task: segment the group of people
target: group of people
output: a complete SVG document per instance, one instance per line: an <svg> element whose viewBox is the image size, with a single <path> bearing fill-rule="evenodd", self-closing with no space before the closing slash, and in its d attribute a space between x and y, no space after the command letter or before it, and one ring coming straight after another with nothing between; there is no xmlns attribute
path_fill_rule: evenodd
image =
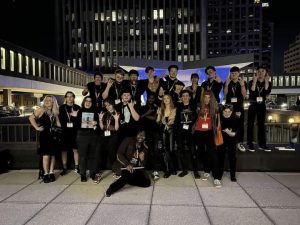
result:
<svg viewBox="0 0 300 225"><path fill-rule="evenodd" d="M139 74L137 70L128 71L129 79L124 79L125 74L123 70L116 70L114 79L110 78L105 84L101 73L95 73L93 82L88 83L82 93L84 97L81 106L74 104L75 94L69 91L65 95L65 103L59 107L54 96L48 94L44 99L42 107L36 110L29 118L32 125L40 134L40 152L42 156L44 173L43 181L47 183L55 181L54 171L56 154L58 149L57 143L54 139L57 127L62 127L61 155L63 169L60 175L65 175L67 171L67 151L73 151L75 166L75 171L79 173L82 183L87 181L87 170L95 183L99 183L102 177L101 171L107 168L112 168L116 181L105 191L108 197L126 184L148 187L151 183L146 170L152 170L152 178L157 181L160 177L158 171L163 168L165 179L175 174L183 178L191 169L196 179L206 180L212 175L215 187L222 187L221 180L223 175L225 155L228 153L231 181L236 182L236 149L246 151L243 141L244 133L244 99L249 88L249 104L247 134L247 150L255 151L253 143L253 128L255 119L257 115L258 133L258 147L266 151L270 151L266 144L265 131L266 103L266 97L271 91L271 83L266 68L262 66L258 67L251 81L247 84L242 78L238 67L231 67L229 76L224 83L217 74L215 67L209 66L204 70L209 78L199 86L199 75L195 73L191 74L191 86L185 87L184 83L177 78L178 66L170 65L168 69L169 74L163 73L161 77L155 75L154 68L149 66L145 68L148 78L143 80L138 80ZM226 104L221 106L219 95L223 88ZM223 141L220 145L215 142L219 130L222 134ZM145 91L147 96L146 104L142 104L141 97ZM199 171L200 162L205 173L200 177Z"/></svg>

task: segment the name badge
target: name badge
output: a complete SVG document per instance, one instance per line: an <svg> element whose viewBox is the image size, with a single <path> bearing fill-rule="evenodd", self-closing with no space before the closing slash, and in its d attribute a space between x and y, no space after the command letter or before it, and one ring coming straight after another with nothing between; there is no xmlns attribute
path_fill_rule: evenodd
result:
<svg viewBox="0 0 300 225"><path fill-rule="evenodd" d="M189 125L188 124L184 124L183 127L183 129L188 130L189 129Z"/></svg>
<svg viewBox="0 0 300 225"><path fill-rule="evenodd" d="M231 103L236 103L237 102L237 98L236 97L232 97L231 99Z"/></svg>
<svg viewBox="0 0 300 225"><path fill-rule="evenodd" d="M208 129L208 123L203 123L202 125L202 129Z"/></svg>
<svg viewBox="0 0 300 225"><path fill-rule="evenodd" d="M122 101L120 99L116 99L115 102L115 104L118 104Z"/></svg>
<svg viewBox="0 0 300 225"><path fill-rule="evenodd" d="M72 122L68 122L67 125L68 128L73 128L73 123Z"/></svg>
<svg viewBox="0 0 300 225"><path fill-rule="evenodd" d="M260 103L263 101L263 97L257 97L256 100L259 104Z"/></svg>
<svg viewBox="0 0 300 225"><path fill-rule="evenodd" d="M111 136L111 131L107 130L105 131L104 132L104 136Z"/></svg>

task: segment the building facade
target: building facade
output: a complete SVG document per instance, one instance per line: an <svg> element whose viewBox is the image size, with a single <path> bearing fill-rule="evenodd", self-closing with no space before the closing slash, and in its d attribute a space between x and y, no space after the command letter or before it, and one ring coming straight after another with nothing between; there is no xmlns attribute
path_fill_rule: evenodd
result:
<svg viewBox="0 0 300 225"><path fill-rule="evenodd" d="M293 43L289 45L289 47L284 53L284 71L288 73L300 73L300 35L298 35Z"/></svg>

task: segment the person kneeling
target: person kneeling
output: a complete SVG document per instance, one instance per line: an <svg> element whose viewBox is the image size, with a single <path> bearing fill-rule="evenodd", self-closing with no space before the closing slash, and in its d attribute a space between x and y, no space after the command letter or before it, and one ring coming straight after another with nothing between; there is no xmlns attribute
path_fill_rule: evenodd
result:
<svg viewBox="0 0 300 225"><path fill-rule="evenodd" d="M106 197L110 197L111 195L119 190L127 184L135 186L144 187L150 187L151 183L150 179L147 173L144 169L148 148L145 142L145 131L141 131L137 133L136 137L129 137L124 139L120 145L117 154L117 159L114 165L114 170L121 170L121 177L109 186L106 192Z"/></svg>

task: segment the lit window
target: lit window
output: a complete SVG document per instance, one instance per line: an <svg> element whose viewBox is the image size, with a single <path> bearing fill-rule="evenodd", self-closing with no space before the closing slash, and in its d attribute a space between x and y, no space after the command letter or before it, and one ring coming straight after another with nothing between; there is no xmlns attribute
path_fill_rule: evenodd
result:
<svg viewBox="0 0 300 225"><path fill-rule="evenodd" d="M1 47L1 69L4 70L6 69L5 61L6 59L5 53L6 55L6 50L5 49Z"/></svg>
<svg viewBox="0 0 300 225"><path fill-rule="evenodd" d="M262 2L262 7L269 7L269 3L267 2L263 3Z"/></svg>
<svg viewBox="0 0 300 225"><path fill-rule="evenodd" d="M96 57L95 61L95 65L98 66L100 65L99 58L100 57Z"/></svg>
<svg viewBox="0 0 300 225"><path fill-rule="evenodd" d="M254 0L254 3L258 4L259 2L260 4L260 0Z"/></svg>
<svg viewBox="0 0 300 225"><path fill-rule="evenodd" d="M296 83L296 79L295 76L291 76L291 86L293 86L294 87Z"/></svg>
<svg viewBox="0 0 300 225"><path fill-rule="evenodd" d="M38 60L38 74L41 78L41 60Z"/></svg>
<svg viewBox="0 0 300 225"><path fill-rule="evenodd" d="M18 72L21 73L22 73L22 54L18 53Z"/></svg>
<svg viewBox="0 0 300 225"><path fill-rule="evenodd" d="M116 21L116 20L117 14L116 16L116 11L112 11L112 21Z"/></svg>
<svg viewBox="0 0 300 225"><path fill-rule="evenodd" d="M153 43L154 51L156 51L158 50L158 42L155 42Z"/></svg>
<svg viewBox="0 0 300 225"><path fill-rule="evenodd" d="M279 76L279 79L278 86L283 86L283 78L284 80L283 76Z"/></svg>
<svg viewBox="0 0 300 225"><path fill-rule="evenodd" d="M274 76L272 78L272 84L275 88L277 85L277 78L278 77Z"/></svg>
<svg viewBox="0 0 300 225"><path fill-rule="evenodd" d="M297 86L300 86L300 76L297 76Z"/></svg>
<svg viewBox="0 0 300 225"><path fill-rule="evenodd" d="M34 58L32 58L32 75L35 76L36 74L36 69L35 68L36 62Z"/></svg>
<svg viewBox="0 0 300 225"><path fill-rule="evenodd" d="M208 22L207 27L211 27L211 23L209 23Z"/></svg>
<svg viewBox="0 0 300 225"><path fill-rule="evenodd" d="M14 71L15 70L14 67L15 63L14 65L14 52L10 50L10 71Z"/></svg>
<svg viewBox="0 0 300 225"><path fill-rule="evenodd" d="M80 57L78 60L78 66L81 67L82 67L82 61Z"/></svg>
<svg viewBox="0 0 300 225"><path fill-rule="evenodd" d="M73 68L76 68L76 59L73 59ZM54 71L55 71L55 70L54 69Z"/></svg>
<svg viewBox="0 0 300 225"><path fill-rule="evenodd" d="M231 29L227 29L226 32L227 34L231 33Z"/></svg>
<svg viewBox="0 0 300 225"><path fill-rule="evenodd" d="M285 76L285 86L290 86L289 77L290 76Z"/></svg>

